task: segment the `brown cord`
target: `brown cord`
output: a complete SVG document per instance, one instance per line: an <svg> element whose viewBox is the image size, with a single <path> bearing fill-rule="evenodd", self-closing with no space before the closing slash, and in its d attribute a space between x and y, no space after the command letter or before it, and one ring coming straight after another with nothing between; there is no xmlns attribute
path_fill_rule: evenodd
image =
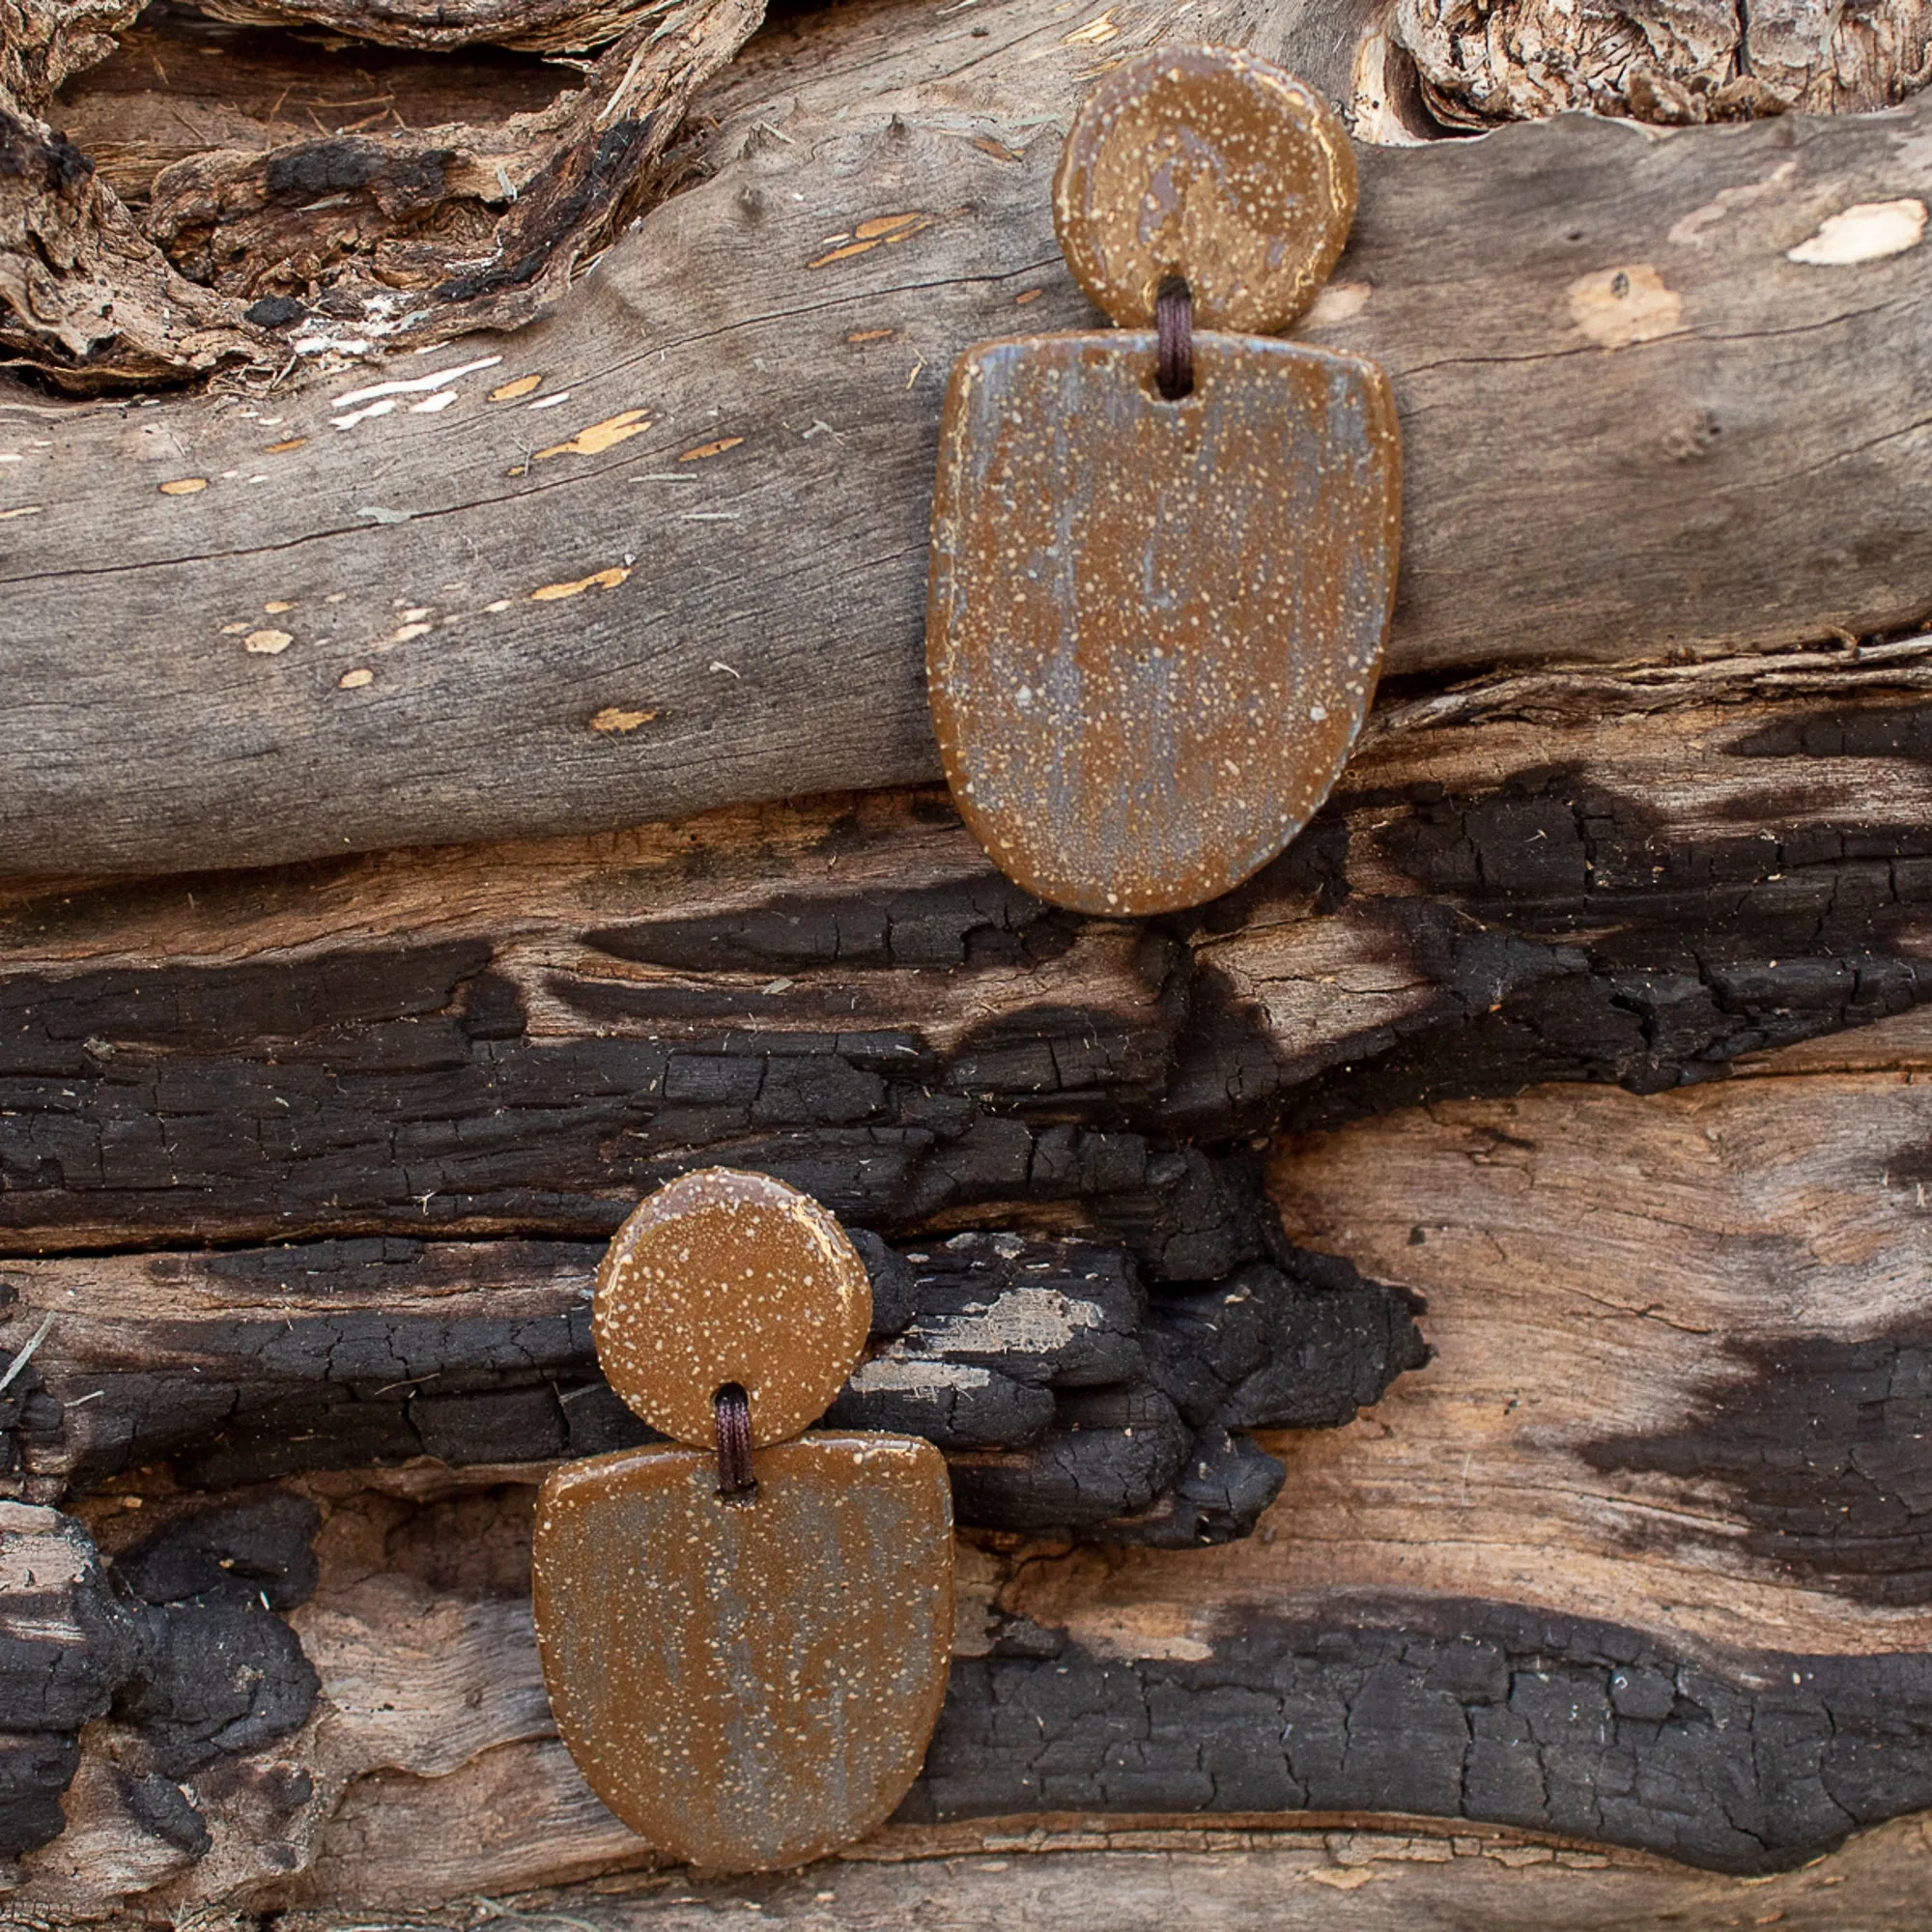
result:
<svg viewBox="0 0 1932 1932"><path fill-rule="evenodd" d="M1186 279L1172 274L1163 280L1156 294L1155 316L1157 334L1157 385L1160 396L1171 401L1186 396L1194 387L1193 346L1193 302Z"/></svg>
<svg viewBox="0 0 1932 1932"><path fill-rule="evenodd" d="M714 1395L720 1496L732 1501L749 1501L755 1494L756 1483L753 1473L749 1396L742 1384L730 1383L722 1386Z"/></svg>

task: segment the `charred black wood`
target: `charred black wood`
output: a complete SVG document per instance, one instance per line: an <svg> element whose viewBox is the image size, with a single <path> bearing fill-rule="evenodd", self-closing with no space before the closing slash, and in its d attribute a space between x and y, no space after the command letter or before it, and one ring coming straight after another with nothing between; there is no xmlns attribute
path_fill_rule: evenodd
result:
<svg viewBox="0 0 1932 1932"><path fill-rule="evenodd" d="M1725 1076L1734 1060L1902 1013L1932 996L1918 939L1932 922L1932 837L1918 818L1808 822L1797 797L1789 819L1720 836L1684 834L1662 808L1576 766L1520 774L1495 789L1447 794L1438 784L1341 798L1282 859L1180 935L1202 961L1161 1111L1169 1129L1212 1139L1236 1124L1308 1131L1400 1106L1509 1093L1551 1080L1612 1083L1646 1093ZM1410 976L1427 993L1363 1026L1302 1041L1275 1035L1213 967L1213 938L1277 915L1284 906L1312 909L1375 936L1363 951ZM1747 744L1749 757L1797 756L1806 728L1862 746L1864 755L1911 756L1912 737L1896 707L1786 723ZM1358 893L1350 873L1369 861L1411 882L1412 896Z"/></svg>
<svg viewBox="0 0 1932 1932"><path fill-rule="evenodd" d="M1598 1469L1662 1472L1722 1487L1728 1497L1727 1522L1744 1524L1746 1548L1837 1595L1876 1605L1917 1608L1932 1599L1932 1483L1925 1447L1932 1435L1932 1331L1916 1321L1857 1338L1806 1335L1725 1345L1733 1373L1716 1380L1690 1418L1678 1429L1643 1436L1615 1436L1586 1446L1585 1459ZM1895 1178L1911 1185L1913 1162L1926 1165L1923 1148L1901 1150ZM1688 1520L1676 1535L1699 1541L1700 1526Z"/></svg>
<svg viewBox="0 0 1932 1932"><path fill-rule="evenodd" d="M14 1264L0 1283L36 1309L82 1267L103 1306L60 1315L15 1382L49 1421L15 1444L16 1486L47 1500L70 1500L116 1475L163 1463L188 1487L214 1491L311 1470L398 1463L428 1455L452 1464L526 1463L592 1454L651 1439L598 1376L589 1332L589 1293L599 1248L569 1242L420 1243L393 1236L195 1256L117 1257L91 1264ZM975 1526L1164 1544L1215 1542L1245 1534L1281 1486L1281 1464L1231 1430L1341 1425L1428 1354L1407 1297L1336 1261L1288 1247L1217 1282L1150 1291L1128 1250L972 1232L901 1253L863 1230L859 1237L876 1285L873 1347L826 1422L925 1435L952 1458L958 1518ZM277 1609L312 1585L308 1569L284 1577L270 1559L287 1536L257 1510L249 1536L270 1538L266 1557L219 1512L198 1519L200 1543L177 1539L121 1559L129 1583L152 1601L237 1588Z"/></svg>
<svg viewBox="0 0 1932 1932"><path fill-rule="evenodd" d="M941 1055L914 1031L760 1031L750 1024L742 993L590 982L551 989L583 1013L584 1036L560 1041L530 1037L517 988L490 970L490 947L476 942L253 967L113 972L14 980L0 993L0 1221L16 1250L56 1248L78 1228L109 1222L128 1239L445 1229L608 1236L640 1193L695 1164L724 1163L780 1173L857 1223L908 1229L992 1201L1083 1204L1096 1228L1129 1236L1159 1279L1211 1279L1264 1249L1251 1179L1158 1134L1099 1124L1159 1092L1165 1043L1108 1013L1054 1007L993 1023ZM743 1021L692 1031L694 998Z"/></svg>
<svg viewBox="0 0 1932 1932"><path fill-rule="evenodd" d="M313 1706L319 1679L279 1610L296 1606L314 1588L315 1565L308 1547L320 1515L306 1500L270 1491L207 1504L191 1498L161 1527L109 1567L79 1521L50 1510L5 1504L10 1564L0 1585L7 1628L0 1632L0 1704L10 1729L0 1740L0 1854L16 1855L49 1841L67 1826L60 1799L78 1767L82 1725L110 1715L127 1730L128 1745L119 1771L129 1805L162 1836L199 1856L211 1840L184 1779L223 1758L260 1748L298 1730Z"/></svg>
<svg viewBox="0 0 1932 1932"><path fill-rule="evenodd" d="M1932 1661L1918 1653L1851 1657L1753 1652L1738 1659L1692 1659L1635 1630L1485 1602L1364 1604L1349 1623L1251 1618L1205 1662L1104 1661L1055 1632L1021 1622L985 1658L954 1660L950 1696L921 1780L899 1814L909 1822L1039 1811L1178 1813L1314 1811L1405 1813L1520 1825L1650 1850L1716 1869L1755 1873L1789 1867L1829 1849L1854 1829L1932 1804Z"/></svg>
<svg viewBox="0 0 1932 1932"><path fill-rule="evenodd" d="M1786 1868L1829 1849L1853 1831L1932 1804L1932 1662L1918 1654L1687 1653L1641 1630L1483 1601L1362 1600L1344 1623L1248 1611L1218 1628L1208 1657L1122 1660L1097 1656L1063 1631L996 1612L989 1655L954 1659L949 1698L922 1779L899 1815L909 1823L1030 1812L1199 1814L1314 1812L1406 1814L1512 1825L1651 1850L1709 1867L1748 1873ZM259 1563L276 1534L299 1539L305 1527L288 1496L227 1500L228 1542L195 1522L192 1503L157 1538L104 1569L72 1520L46 1516L85 1556L84 1593L97 1612L69 1644L92 1675L86 1694L56 1714L71 1726L111 1700L119 1717L144 1722L121 1767L125 1802L154 1832L198 1857L208 1831L193 1801L308 1707L298 1693L257 1692L254 1721L202 1730L183 1756L180 1731L149 1715L160 1698L226 1709L203 1659L157 1690L155 1649L128 1634L148 1608L127 1594L122 1570L176 1558L156 1543L185 1542L188 1572L213 1548L249 1548ZM72 1727L0 1744L0 1833L24 1850L59 1829L58 1792L73 1770ZM204 1593L168 1607L241 1608L235 1597ZM273 1668L283 1654L257 1641L254 1657ZM293 1549L274 1559L283 1574L300 1569ZM490 1586L518 1589L508 1573Z"/></svg>
<svg viewBox="0 0 1932 1932"><path fill-rule="evenodd" d="M988 870L938 886L783 892L732 913L640 919L557 934L561 947L651 970L642 978L511 968L488 937L370 950L366 940L245 967L137 967L0 976L0 1240L16 1252L392 1232L606 1236L639 1192L708 1160L771 1170L816 1193L849 1220L903 1238L969 1224L1073 1228L1131 1246L1152 1280L1215 1280L1266 1251L1240 1156L1252 1137L1411 1103L1576 1079L1651 1090L1721 1076L1736 1058L1901 1012L1926 998L1932 840L1918 818L1804 814L1809 731L1848 755L1913 756L1905 706L1800 709L1731 752L1731 768L1793 765L1790 819L1713 834L1716 809L1640 794L1573 761L1457 792L1432 783L1343 795L1274 867L1203 914L1135 934L1125 980L1094 995L1074 961L1114 928L1039 906ZM1318 927L1328 945L1401 974L1401 998L1329 1000L1319 1022L1271 1013L1253 978L1316 972L1294 951ZM126 897L79 895L15 907L9 935L93 934ZM299 888L267 873L226 888L269 906ZM979 986L994 1015L958 1029L960 989ZM929 975L947 1025L907 989ZM1000 979L1017 973L1034 988L1018 1006ZM553 1019L533 1030L527 1008L540 995Z"/></svg>

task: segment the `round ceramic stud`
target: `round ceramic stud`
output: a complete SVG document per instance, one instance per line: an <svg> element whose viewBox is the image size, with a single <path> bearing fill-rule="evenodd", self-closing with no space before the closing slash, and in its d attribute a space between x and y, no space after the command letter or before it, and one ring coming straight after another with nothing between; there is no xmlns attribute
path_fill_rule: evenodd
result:
<svg viewBox="0 0 1932 1932"><path fill-rule="evenodd" d="M863 1262L832 1214L810 1198L767 1176L713 1168L683 1176L644 1200L619 1230L599 1270L593 1309L593 1341L606 1378L621 1399L652 1427L685 1444L710 1449L716 1440L715 1394L734 1381L748 1391L753 1446L761 1448L799 1435L828 1407L861 1355L871 1321L870 1286Z"/></svg>
<svg viewBox="0 0 1932 1932"><path fill-rule="evenodd" d="M1239 50L1199 46L1159 49L1124 64L1099 84L1076 116L1053 185L1056 228L1067 265L1089 298L1122 327L1151 327L1160 283L1173 274L1187 280L1198 328L1258 334L1280 332L1311 303L1344 245L1356 203L1356 172L1347 130L1325 102L1293 75Z"/></svg>

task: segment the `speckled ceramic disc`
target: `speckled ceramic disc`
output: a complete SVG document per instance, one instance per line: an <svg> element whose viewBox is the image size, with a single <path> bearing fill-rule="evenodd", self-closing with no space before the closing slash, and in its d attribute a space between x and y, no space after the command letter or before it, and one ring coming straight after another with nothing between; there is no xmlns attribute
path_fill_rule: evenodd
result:
<svg viewBox="0 0 1932 1932"><path fill-rule="evenodd" d="M1056 228L1068 266L1090 298L1121 327L1150 327L1159 285L1173 273L1190 284L1196 327L1248 333L1278 333L1311 303L1345 243L1356 201L1356 168L1346 128L1326 103L1295 77L1252 55L1224 47L1163 47L1122 66L1098 85L1076 116L1053 186Z"/></svg>
<svg viewBox="0 0 1932 1932"><path fill-rule="evenodd" d="M592 1328L599 1362L611 1387L646 1423L679 1441L707 1449L715 1444L714 1394L724 1384L738 1382L749 1394L752 1441L756 1448L791 1438L816 1420L839 1390L863 1350L872 1313L869 1281L861 1259L831 1213L805 1195L766 1176L711 1168L681 1177L646 1199L621 1227L598 1273Z"/></svg>

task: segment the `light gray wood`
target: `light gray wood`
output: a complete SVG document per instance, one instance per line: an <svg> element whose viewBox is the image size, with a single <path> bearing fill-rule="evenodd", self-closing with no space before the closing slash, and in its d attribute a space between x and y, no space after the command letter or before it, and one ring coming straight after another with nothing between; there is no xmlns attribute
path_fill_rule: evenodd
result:
<svg viewBox="0 0 1932 1932"><path fill-rule="evenodd" d="M837 1861L779 1880L694 1882L682 1872L649 1876L611 1892L587 1888L528 1902L525 1910L540 1923L554 1914L599 1932L737 1932L778 1925L828 1932L1010 1932L1015 1926L1101 1927L1116 1932L1617 1932L1665 1922L1685 1932L1774 1924L1786 1932L1918 1932L1932 1875L1932 1836L1922 1819L1884 1828L1806 1871L1765 1882L1690 1873L1650 1860L1606 1860L1595 1852L1499 1837L1347 1829L1306 1832L1063 1829L1038 1835L1005 1834L991 1851ZM349 1921L342 1914L285 1918L289 1932L337 1932Z"/></svg>
<svg viewBox="0 0 1932 1932"><path fill-rule="evenodd" d="M921 664L925 520L944 372L970 341L1088 320L1051 243L1046 185L1065 118L1094 70L1156 31L1152 8L1130 5L1082 25L1033 0L950 14L895 6L808 15L775 29L704 97L713 178L666 203L594 267L554 320L298 389L68 409L15 394L0 411L0 510L7 650L0 657L0 867L18 872L228 867L414 842L618 825L722 803L934 776ZM1905 624L1932 608L1932 520L1924 493L1927 270L1923 247L1838 269L1785 258L1847 205L1922 196L1932 176L1932 109L1689 130L1666 139L1582 119L1508 128L1481 142L1366 152L1357 236L1305 335L1383 361L1402 405L1409 478L1404 582L1388 667L1400 675L1753 648ZM450 383L453 407L347 421L355 390L498 358ZM1234 7L1189 16L1190 31L1273 43ZM1304 39L1282 46L1342 91L1341 51ZM491 404L492 386L541 374L536 395Z"/></svg>

